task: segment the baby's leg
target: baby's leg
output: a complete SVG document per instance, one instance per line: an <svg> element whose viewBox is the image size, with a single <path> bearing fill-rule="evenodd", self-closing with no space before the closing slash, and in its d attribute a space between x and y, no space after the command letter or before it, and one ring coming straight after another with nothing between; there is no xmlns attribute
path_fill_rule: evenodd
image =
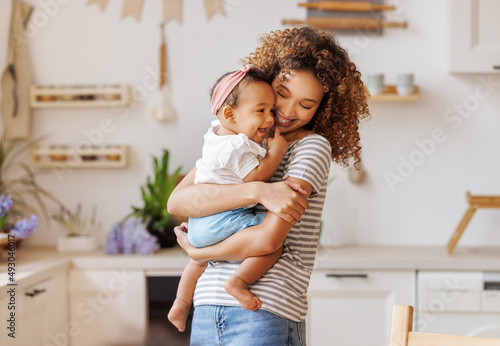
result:
<svg viewBox="0 0 500 346"><path fill-rule="evenodd" d="M183 272L178 286L176 298L168 314L169 321L182 332L185 330L185 324L192 302L197 280L203 273L207 266L208 262L202 262L191 260L185 268Z"/></svg>
<svg viewBox="0 0 500 346"><path fill-rule="evenodd" d="M242 307L248 310L255 311L261 307L262 303L259 298L254 295L248 288L248 286L257 280L269 270L280 257L282 252L282 247L280 249L267 255L256 257L250 257L244 260L232 276L225 282L224 287L227 292L238 300Z"/></svg>

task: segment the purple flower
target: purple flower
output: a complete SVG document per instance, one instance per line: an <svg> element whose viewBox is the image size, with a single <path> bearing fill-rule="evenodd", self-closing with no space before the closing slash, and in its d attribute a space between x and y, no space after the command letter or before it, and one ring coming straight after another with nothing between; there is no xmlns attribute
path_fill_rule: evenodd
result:
<svg viewBox="0 0 500 346"><path fill-rule="evenodd" d="M108 254L117 254L122 252L122 225L120 222L116 222L113 226L112 229L108 235L106 240L105 247L105 253Z"/></svg>
<svg viewBox="0 0 500 346"><path fill-rule="evenodd" d="M137 244L137 250L138 254L143 255L150 255L160 248L160 246L157 238L149 234L149 238L143 238L141 242Z"/></svg>
<svg viewBox="0 0 500 346"><path fill-rule="evenodd" d="M152 254L159 249L160 245L159 246L158 238L152 235L143 227L137 231L135 235L135 241L137 252L142 255L148 255Z"/></svg>
<svg viewBox="0 0 500 346"><path fill-rule="evenodd" d="M3 194L0 197L0 217L4 216L5 213L12 207L13 203L12 198L11 200L11 195L8 195L6 199Z"/></svg>
<svg viewBox="0 0 500 346"><path fill-rule="evenodd" d="M32 214L30 218L23 218L22 220L18 220L15 225L15 227L10 233L16 237L21 239L26 238L30 236L34 233L38 226L39 222L37 216Z"/></svg>
<svg viewBox="0 0 500 346"><path fill-rule="evenodd" d="M158 239L146 230L140 219L136 218L129 218L122 226L119 222L115 223L107 238L105 246L105 252L108 254L115 254L121 252L125 254L133 254L136 252L142 255L146 255L154 253L159 247Z"/></svg>

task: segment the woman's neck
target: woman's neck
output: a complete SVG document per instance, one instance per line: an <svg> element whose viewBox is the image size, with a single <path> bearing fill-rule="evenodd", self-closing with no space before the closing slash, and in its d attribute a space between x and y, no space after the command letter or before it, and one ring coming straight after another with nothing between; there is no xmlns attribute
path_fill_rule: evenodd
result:
<svg viewBox="0 0 500 346"><path fill-rule="evenodd" d="M288 145L290 145L294 142L303 138L307 136L311 131L306 129L302 127L289 133L282 134L287 142Z"/></svg>

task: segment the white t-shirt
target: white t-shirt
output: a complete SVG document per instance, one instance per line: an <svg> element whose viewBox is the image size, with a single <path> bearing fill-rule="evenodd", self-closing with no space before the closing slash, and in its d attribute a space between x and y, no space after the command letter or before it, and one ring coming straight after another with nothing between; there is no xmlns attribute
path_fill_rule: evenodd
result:
<svg viewBox="0 0 500 346"><path fill-rule="evenodd" d="M266 156L267 152L262 146L249 139L245 134L219 136L215 133L220 125L219 120L214 120L204 138L204 143L202 151L202 158L196 162L196 171L194 183L236 184L243 183L243 178L247 176L253 169L259 165L259 161Z"/></svg>

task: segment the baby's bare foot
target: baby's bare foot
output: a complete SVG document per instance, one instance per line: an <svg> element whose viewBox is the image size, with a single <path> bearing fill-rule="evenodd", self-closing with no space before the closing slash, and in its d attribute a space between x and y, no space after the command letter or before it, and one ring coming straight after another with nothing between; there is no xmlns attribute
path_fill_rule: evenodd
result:
<svg viewBox="0 0 500 346"><path fill-rule="evenodd" d="M238 275L233 274L224 284L225 290L231 295L236 298L243 308L248 310L255 311L259 309L262 304L261 300L251 293L246 282L237 276Z"/></svg>
<svg viewBox="0 0 500 346"><path fill-rule="evenodd" d="M168 314L168 320L176 327L177 327L180 332L184 332L186 325L186 321L189 313L190 305L186 302L178 298L176 298Z"/></svg>

